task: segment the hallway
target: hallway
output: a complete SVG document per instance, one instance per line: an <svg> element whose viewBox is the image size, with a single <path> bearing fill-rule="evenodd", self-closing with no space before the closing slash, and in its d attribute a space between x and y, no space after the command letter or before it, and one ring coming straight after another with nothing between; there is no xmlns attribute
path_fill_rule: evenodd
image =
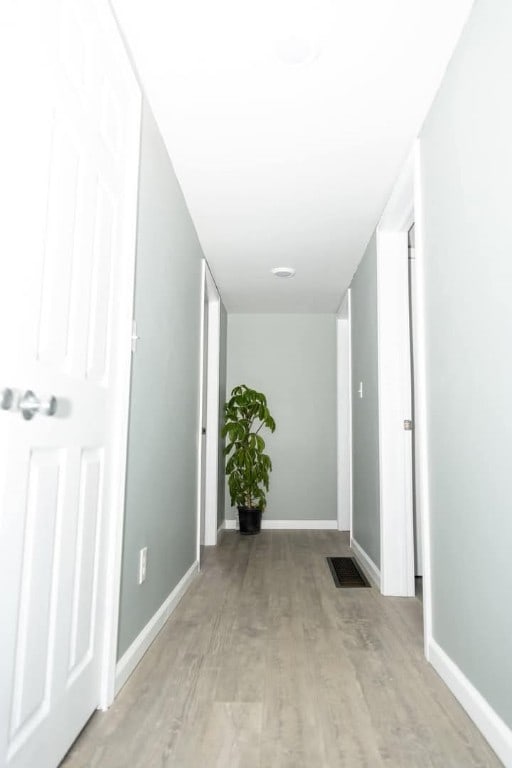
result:
<svg viewBox="0 0 512 768"><path fill-rule="evenodd" d="M423 658L420 603L414 599L382 598L375 589L336 590L324 556L349 554L346 534L330 531L264 532L252 539L226 532L218 548L208 550L204 569L138 667L107 714L96 713L61 766L67 768L257 768L300 768L380 766L459 768L501 765L497 758L441 680Z"/></svg>

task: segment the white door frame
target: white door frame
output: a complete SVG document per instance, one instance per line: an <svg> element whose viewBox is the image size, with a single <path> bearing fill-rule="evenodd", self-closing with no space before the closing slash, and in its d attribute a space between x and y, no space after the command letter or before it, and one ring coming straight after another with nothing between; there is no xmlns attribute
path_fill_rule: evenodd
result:
<svg viewBox="0 0 512 768"><path fill-rule="evenodd" d="M336 318L337 364L337 520L338 530L343 531L348 530L352 535L352 394L351 345L351 292L349 288L342 300Z"/></svg>
<svg viewBox="0 0 512 768"><path fill-rule="evenodd" d="M398 180L377 228L378 362L379 442L380 508L381 540L380 554L381 594L407 597L415 595L414 562L414 539L412 485L412 432L404 431L404 420L412 418L408 283L408 232L414 220L414 165L411 157L407 163Z"/></svg>
<svg viewBox="0 0 512 768"><path fill-rule="evenodd" d="M119 40L126 66L131 73L139 104L138 119L130 128L127 138L135 158L126 168L128 188L134 190L132 197L124 203L124 213L120 235L123 244L124 268L116 285L116 302L118 323L116 331L116 348L118 379L117 408L112 415L111 438L112 467L111 472L112 481L107 508L107 519L102 556L105 564L104 579L105 590L104 597L102 663L103 671L101 676L99 709L106 710L115 699L117 655L125 501L131 374L133 321L138 207L138 191L140 160L140 144L142 109L142 92L128 55L119 27L109 4L105 3L105 22Z"/></svg>
<svg viewBox="0 0 512 768"><path fill-rule="evenodd" d="M420 141L417 140L392 193L377 230L379 369L379 433L381 528L381 589L383 594L413 596L415 592L413 512L412 501L412 435L415 439L416 453L415 471L416 499L420 515L423 564L423 600L425 656L429 658L428 645L431 632L430 531L429 520L427 430L425 384L426 379L423 232L421 189ZM407 281L408 231L415 222L415 293L413 302L415 422L411 439L404 441L403 420L410 417L407 410L411 401L408 288Z"/></svg>
<svg viewBox="0 0 512 768"><path fill-rule="evenodd" d="M201 367L200 374L198 447L197 514L197 559L200 563L201 527L202 460L201 449L203 418L203 386L206 378L206 431L204 509L204 542L208 547L217 544L218 471L219 425L219 382L220 360L220 295L207 263L203 259L202 268L201 318L201 332L200 353ZM208 333L207 346L206 377L203 372L204 334L204 309L206 303L208 313L207 332Z"/></svg>
<svg viewBox="0 0 512 768"><path fill-rule="evenodd" d="M422 579L424 646L425 657L430 661L430 647L432 636L431 539L430 530L430 509L429 486L428 445L426 382L426 341L425 320L426 316L425 295L424 213L421 188L421 140L417 139L414 147L412 164L414 181L415 245L414 277L415 287L412 306L413 314L413 330L415 417L415 467L416 505L418 506L421 529L422 565L423 572Z"/></svg>

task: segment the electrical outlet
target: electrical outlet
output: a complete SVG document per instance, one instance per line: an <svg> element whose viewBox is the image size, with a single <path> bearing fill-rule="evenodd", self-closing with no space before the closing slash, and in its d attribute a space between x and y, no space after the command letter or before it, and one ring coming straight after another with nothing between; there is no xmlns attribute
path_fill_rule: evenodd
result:
<svg viewBox="0 0 512 768"><path fill-rule="evenodd" d="M145 547L140 550L139 555L139 565L138 582L140 586L144 582L146 578L147 566L147 547Z"/></svg>

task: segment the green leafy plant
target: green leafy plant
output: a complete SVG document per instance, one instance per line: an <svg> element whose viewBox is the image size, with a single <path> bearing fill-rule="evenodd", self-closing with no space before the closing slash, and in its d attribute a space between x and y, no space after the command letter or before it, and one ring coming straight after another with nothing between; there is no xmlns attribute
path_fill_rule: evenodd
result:
<svg viewBox="0 0 512 768"><path fill-rule="evenodd" d="M269 411L265 395L241 384L233 389L229 400L224 407L224 426L222 430L222 436L228 439L224 453L227 457L226 470L232 505L264 511L266 504L266 492L269 488L269 474L272 469L271 458L264 452L265 442L259 432L264 426L274 433L276 425Z"/></svg>

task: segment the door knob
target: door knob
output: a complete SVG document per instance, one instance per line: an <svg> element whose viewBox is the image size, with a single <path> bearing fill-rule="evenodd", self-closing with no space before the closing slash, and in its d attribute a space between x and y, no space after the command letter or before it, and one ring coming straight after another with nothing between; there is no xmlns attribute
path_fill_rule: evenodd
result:
<svg viewBox="0 0 512 768"><path fill-rule="evenodd" d="M0 391L0 408L4 410L8 410L12 407L13 401L13 390L9 388L6 388Z"/></svg>
<svg viewBox="0 0 512 768"><path fill-rule="evenodd" d="M37 412L42 415L52 416L56 413L57 407L57 399L53 396L43 399L38 398L32 390L27 390L21 398L19 402L19 408L25 420L31 420Z"/></svg>

